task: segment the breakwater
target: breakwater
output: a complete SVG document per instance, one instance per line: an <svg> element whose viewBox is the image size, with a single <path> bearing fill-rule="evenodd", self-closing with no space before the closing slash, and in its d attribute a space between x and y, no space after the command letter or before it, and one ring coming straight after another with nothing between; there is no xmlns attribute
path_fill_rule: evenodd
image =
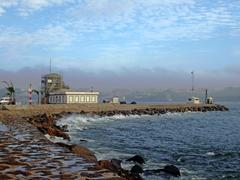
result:
<svg viewBox="0 0 240 180"><path fill-rule="evenodd" d="M47 113L53 114L66 113L88 113L97 114L102 116L106 115L107 116L111 116L115 114L119 114L128 115L132 114L135 115L142 115L146 114L150 115L159 114L163 114L169 112L196 112L219 111L228 111L228 108L224 106L216 104L202 104L198 105L188 104L155 104L157 105L149 104L138 104L136 105L124 104L71 104L48 104L44 105L32 105L4 106L3 109L21 116L23 115L27 116L40 114Z"/></svg>

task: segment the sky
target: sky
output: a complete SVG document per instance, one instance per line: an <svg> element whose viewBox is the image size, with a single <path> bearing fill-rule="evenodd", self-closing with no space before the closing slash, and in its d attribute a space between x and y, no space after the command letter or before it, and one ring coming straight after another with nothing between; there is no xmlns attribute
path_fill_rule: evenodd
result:
<svg viewBox="0 0 240 180"><path fill-rule="evenodd" d="M10 80L20 87L24 87L31 83L39 87L41 75L48 72L49 61L52 60L52 67L53 71L63 74L69 84L75 88L94 86L99 89L110 88L182 88L190 86L191 71L195 72L197 86L217 88L231 86L240 86L240 0L106 0L0 0L0 80Z"/></svg>

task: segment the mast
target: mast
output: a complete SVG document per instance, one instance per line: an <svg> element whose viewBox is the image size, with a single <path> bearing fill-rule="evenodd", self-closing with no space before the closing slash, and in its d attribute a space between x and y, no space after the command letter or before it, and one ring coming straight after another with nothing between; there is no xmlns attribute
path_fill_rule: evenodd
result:
<svg viewBox="0 0 240 180"><path fill-rule="evenodd" d="M193 94L195 89L194 80L195 80L194 77L195 79L194 72L194 71L191 72L192 78L192 96Z"/></svg>
<svg viewBox="0 0 240 180"><path fill-rule="evenodd" d="M206 89L205 92L205 103L207 103L208 93L208 89Z"/></svg>
<svg viewBox="0 0 240 180"><path fill-rule="evenodd" d="M52 61L50 57L49 71L50 74L52 71Z"/></svg>

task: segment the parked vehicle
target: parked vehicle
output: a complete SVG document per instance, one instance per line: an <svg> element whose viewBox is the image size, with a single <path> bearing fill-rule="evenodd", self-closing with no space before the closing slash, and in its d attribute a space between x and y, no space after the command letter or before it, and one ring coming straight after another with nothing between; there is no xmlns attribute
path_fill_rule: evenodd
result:
<svg viewBox="0 0 240 180"><path fill-rule="evenodd" d="M12 104L12 101L10 97L2 97L0 100L0 104L8 104L6 105Z"/></svg>
<svg viewBox="0 0 240 180"><path fill-rule="evenodd" d="M200 99L198 97L194 97L194 96L190 98L189 97L188 102L190 104L200 104Z"/></svg>

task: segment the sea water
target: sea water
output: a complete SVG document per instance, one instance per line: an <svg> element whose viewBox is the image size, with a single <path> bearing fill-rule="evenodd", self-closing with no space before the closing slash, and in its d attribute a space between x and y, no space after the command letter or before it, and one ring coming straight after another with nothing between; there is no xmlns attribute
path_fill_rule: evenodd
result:
<svg viewBox="0 0 240 180"><path fill-rule="evenodd" d="M134 155L138 154L144 157L147 163L142 167L146 170L163 168L166 164L173 164L180 168L182 176L176 179L240 179L240 103L227 103L226 105L231 110L227 112L208 112L204 113L198 112L176 113L170 113L162 115L146 116L126 116L118 115L111 117L85 116L79 115L74 115L60 120L58 124L67 124L72 143L84 145L94 151L99 159L107 159L116 158L122 160L123 168L129 169L133 166L124 160ZM162 174L145 175L144 179L154 180L155 179L175 179L172 176Z"/></svg>

